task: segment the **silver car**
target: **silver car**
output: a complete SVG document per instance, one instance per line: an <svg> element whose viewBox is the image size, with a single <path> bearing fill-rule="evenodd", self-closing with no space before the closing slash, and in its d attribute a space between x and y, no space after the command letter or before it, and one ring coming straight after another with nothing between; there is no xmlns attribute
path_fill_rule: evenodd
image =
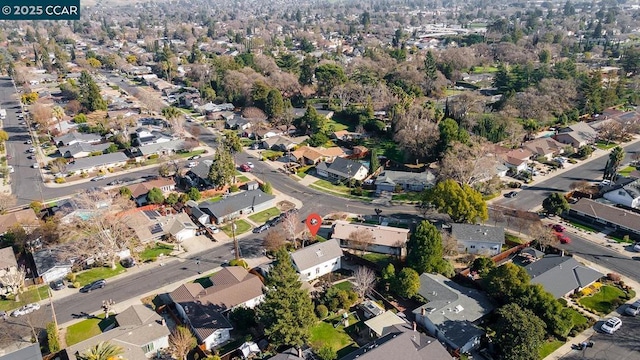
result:
<svg viewBox="0 0 640 360"><path fill-rule="evenodd" d="M640 300L638 300L628 306L625 310L625 313L628 315L633 316L637 316L640 312Z"/></svg>
<svg viewBox="0 0 640 360"><path fill-rule="evenodd" d="M601 327L602 331L609 334L612 334L620 328L622 324L622 322L619 318L615 317L612 317L607 320Z"/></svg>

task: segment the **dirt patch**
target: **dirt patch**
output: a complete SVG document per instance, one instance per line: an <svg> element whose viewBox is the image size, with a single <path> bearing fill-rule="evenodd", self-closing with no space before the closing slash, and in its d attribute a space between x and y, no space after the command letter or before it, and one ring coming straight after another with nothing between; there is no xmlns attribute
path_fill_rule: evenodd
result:
<svg viewBox="0 0 640 360"><path fill-rule="evenodd" d="M292 203L288 201L284 200L285 201L281 201L276 204L277 208L282 212L284 212L295 208L295 204Z"/></svg>

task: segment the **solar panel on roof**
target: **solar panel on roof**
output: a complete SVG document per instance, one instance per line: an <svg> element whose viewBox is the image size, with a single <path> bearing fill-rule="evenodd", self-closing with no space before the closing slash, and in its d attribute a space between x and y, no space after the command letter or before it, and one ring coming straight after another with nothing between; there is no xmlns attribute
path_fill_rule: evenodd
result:
<svg viewBox="0 0 640 360"><path fill-rule="evenodd" d="M155 234L160 233L163 231L161 225L159 224L155 224L149 227L151 234Z"/></svg>

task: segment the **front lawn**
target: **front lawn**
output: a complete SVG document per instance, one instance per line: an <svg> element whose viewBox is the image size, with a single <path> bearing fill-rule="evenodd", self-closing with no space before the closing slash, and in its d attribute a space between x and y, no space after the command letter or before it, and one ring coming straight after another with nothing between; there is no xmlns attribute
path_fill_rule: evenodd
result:
<svg viewBox="0 0 640 360"><path fill-rule="evenodd" d="M414 202L421 201L422 195L422 193L418 192L402 192L404 193L394 194L392 196L392 200L401 201Z"/></svg>
<svg viewBox="0 0 640 360"><path fill-rule="evenodd" d="M179 153L177 153L178 156L182 158L188 158L192 156L199 155L203 155L205 154L205 150L203 149L201 150L197 150L189 152Z"/></svg>
<svg viewBox="0 0 640 360"><path fill-rule="evenodd" d="M81 272L76 275L76 282L79 282L81 286L88 284L100 279L106 279L117 275L125 272L125 270L120 263L116 263L116 267L117 268L113 269L109 266L105 267L98 267L94 268Z"/></svg>
<svg viewBox="0 0 640 360"><path fill-rule="evenodd" d="M8 296L7 300L0 300L0 311L7 311L15 309L23 306L30 303L39 302L40 300L49 299L48 285L43 285L38 287L34 286L29 287L28 289L19 296L20 301L15 301L13 296Z"/></svg>
<svg viewBox="0 0 640 360"><path fill-rule="evenodd" d="M280 214L280 210L276 207L272 207L263 211L253 214L249 216L249 219L258 224L261 224L274 217Z"/></svg>
<svg viewBox="0 0 640 360"><path fill-rule="evenodd" d="M498 68L494 66L476 66L471 69L471 70L473 74L492 73L494 73L498 71Z"/></svg>
<svg viewBox="0 0 640 360"><path fill-rule="evenodd" d="M619 175L627 177L631 174L631 172L635 171L637 169L633 166L628 166L623 168L618 172L618 176Z"/></svg>
<svg viewBox="0 0 640 360"><path fill-rule="evenodd" d="M260 152L262 159L270 159L277 160L277 158L279 158L284 155L284 153L280 151L268 150L264 150Z"/></svg>
<svg viewBox="0 0 640 360"><path fill-rule="evenodd" d="M370 138L363 141L363 145L370 149L377 148L377 154L384 156L388 159L401 163L404 163L404 153L393 140L374 138Z"/></svg>
<svg viewBox="0 0 640 360"><path fill-rule="evenodd" d="M318 180L313 183L313 185L315 185L324 189L329 190L335 192L342 193L348 195L350 194L350 189L348 186L342 185L335 185L330 182L326 180Z"/></svg>
<svg viewBox="0 0 640 360"><path fill-rule="evenodd" d="M322 321L319 321L316 325L311 328L311 332L310 343L314 349L318 349L324 346L329 346L336 353L345 348L355 345L355 343L345 330L343 323L334 328L334 324L341 319L341 315L336 317ZM349 325L352 326L356 321L354 317L349 317Z"/></svg>
<svg viewBox="0 0 640 360"><path fill-rule="evenodd" d="M247 177L243 175L240 175L235 177L236 183L245 183L250 181L251 180Z"/></svg>
<svg viewBox="0 0 640 360"><path fill-rule="evenodd" d="M580 299L579 302L582 306L600 314L607 314L615 309L615 304L613 300L625 298L625 293L620 289L610 285L605 285L600 287L599 291L590 296L586 296Z"/></svg>
<svg viewBox="0 0 640 360"><path fill-rule="evenodd" d="M564 342L557 340L553 339L555 340L548 340L540 347L539 352L539 359L543 359L552 353L564 344Z"/></svg>
<svg viewBox="0 0 640 360"><path fill-rule="evenodd" d="M340 290L344 290L347 291L352 290L353 286L351 282L349 281L344 281L331 286L334 288L336 288Z"/></svg>
<svg viewBox="0 0 640 360"><path fill-rule="evenodd" d="M612 148L617 146L617 144L613 142L609 142L607 145L607 142L598 141L596 144L596 147L603 150L608 150Z"/></svg>
<svg viewBox="0 0 640 360"><path fill-rule="evenodd" d="M252 226L246 221L244 220L240 219L235 221L236 227L235 236L239 235L244 233L250 230ZM231 223L225 225L221 228L224 233L231 237L233 236L232 225Z"/></svg>
<svg viewBox="0 0 640 360"><path fill-rule="evenodd" d="M161 255L166 256L170 254L174 250L174 246L163 244L157 244L156 246L148 248L143 251L139 254L141 261L146 262L150 261L154 261Z"/></svg>
<svg viewBox="0 0 640 360"><path fill-rule="evenodd" d="M67 346L70 346L100 334L111 325L115 323L115 316L111 316L105 320L103 314L96 317L84 320L78 323L72 325L67 328L66 339Z"/></svg>
<svg viewBox="0 0 640 360"><path fill-rule="evenodd" d="M346 119L341 118L339 114L335 114L332 118L328 119L327 119L325 127L326 129L330 129L335 132L344 130L353 131L355 130L355 126L350 122Z"/></svg>

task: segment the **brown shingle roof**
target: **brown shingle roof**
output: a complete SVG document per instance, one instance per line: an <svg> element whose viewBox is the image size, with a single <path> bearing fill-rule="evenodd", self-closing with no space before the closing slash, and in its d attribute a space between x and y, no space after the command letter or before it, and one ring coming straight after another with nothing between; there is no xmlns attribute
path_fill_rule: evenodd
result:
<svg viewBox="0 0 640 360"><path fill-rule="evenodd" d="M33 209L30 208L22 210L3 215L0 215L0 234L3 234L9 230L13 227L17 225L28 226L33 226L37 225L38 219Z"/></svg>
<svg viewBox="0 0 640 360"><path fill-rule="evenodd" d="M149 181L129 186L129 190L130 189L134 198L147 194L149 191L155 187L161 189L165 186L175 185L175 180L168 178L160 178L158 179Z"/></svg>
<svg viewBox="0 0 640 360"><path fill-rule="evenodd" d="M582 198L576 203L571 205L571 210L588 216L592 218L597 218L631 230L636 232L640 232L640 215L633 212L624 210L619 208L600 203L586 198Z"/></svg>
<svg viewBox="0 0 640 360"><path fill-rule="evenodd" d="M0 269L5 269L18 266L13 248L11 246L4 248L0 249Z"/></svg>

